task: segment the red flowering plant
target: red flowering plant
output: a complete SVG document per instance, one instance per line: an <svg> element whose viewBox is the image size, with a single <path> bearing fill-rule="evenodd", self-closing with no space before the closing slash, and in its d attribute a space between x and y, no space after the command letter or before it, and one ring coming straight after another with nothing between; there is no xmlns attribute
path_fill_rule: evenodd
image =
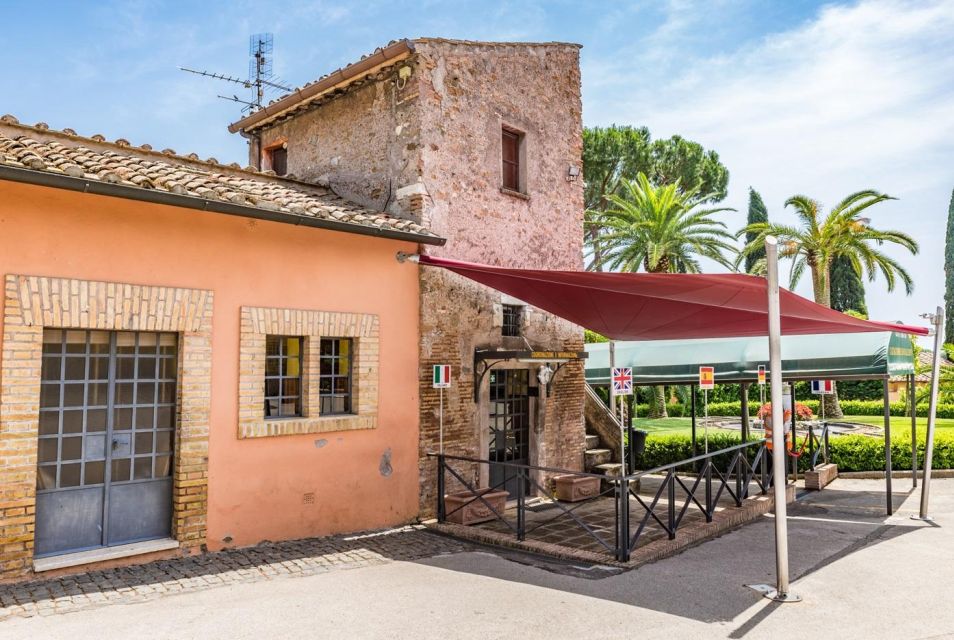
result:
<svg viewBox="0 0 954 640"><path fill-rule="evenodd" d="M795 405L796 417L796 421L800 421L811 420L814 416L813 412L807 405L796 402ZM757 415L761 420L771 416L771 403L766 403L760 407Z"/></svg>

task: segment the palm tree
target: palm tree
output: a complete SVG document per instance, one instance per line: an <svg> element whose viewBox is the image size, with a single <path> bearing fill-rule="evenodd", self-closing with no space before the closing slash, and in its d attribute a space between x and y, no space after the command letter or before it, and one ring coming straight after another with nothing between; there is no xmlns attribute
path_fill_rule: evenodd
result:
<svg viewBox="0 0 954 640"><path fill-rule="evenodd" d="M701 270L697 258L701 256L711 259L724 266L732 269L734 262L726 256L736 251L731 243L734 239L724 224L713 217L716 213L735 210L728 208L699 208L709 195L700 195L697 189L682 191L678 182L662 186L654 186L642 172L633 180L622 179L618 192L607 196L611 206L604 212L590 212L592 217L606 232L600 236L601 249L601 265L613 270L636 272L642 269L650 273L697 273ZM663 387L655 387L653 395L651 417L666 417L666 399Z"/></svg>
<svg viewBox="0 0 954 640"><path fill-rule="evenodd" d="M918 244L913 238L900 231L876 229L869 225L871 220L860 215L872 205L895 198L872 190L863 190L847 196L826 215L822 215L820 202L799 194L784 203L793 208L800 222L799 227L767 222L751 224L740 231L739 235L750 233L753 239L742 249L740 256L748 255L763 247L766 235L778 237L781 256L793 258L789 287L794 289L807 267L811 274L815 302L831 308L831 266L838 257L845 257L859 276L866 275L871 282L880 271L886 280L888 291L893 291L898 279L902 281L908 295L914 290L911 277L901 265L877 248L887 243L899 245L916 255L918 251ZM825 396L826 414L832 417L842 417L837 395Z"/></svg>

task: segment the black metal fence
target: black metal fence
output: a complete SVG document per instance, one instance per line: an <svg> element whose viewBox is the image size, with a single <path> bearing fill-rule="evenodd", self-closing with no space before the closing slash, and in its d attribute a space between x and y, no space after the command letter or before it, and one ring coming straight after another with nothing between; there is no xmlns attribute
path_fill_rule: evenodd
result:
<svg viewBox="0 0 954 640"><path fill-rule="evenodd" d="M771 456L765 440L755 440L672 463L622 476L610 476L562 469L430 453L437 461L437 515L441 523L472 505L478 505L487 518L500 522L519 540L525 540L528 535L560 518L569 518L604 550L622 562L628 561L651 522L655 522L672 540L690 508L701 512L707 522L711 522L720 499L726 494L740 507L753 487L764 495L772 485ZM566 503L554 500L551 504L558 512L552 517L527 525L527 496L534 488L540 495L549 496L552 492L540 484L540 478L547 475L600 479L600 490L578 502ZM615 534L611 541L602 527L585 520L578 511L585 505L604 498L615 500ZM454 466L472 468L484 465L497 465L506 469L505 479L495 486L478 488L479 481L468 481L464 471ZM516 477L516 508L510 512L498 501L488 500L488 493L499 489ZM651 498L644 498L637 490L640 479L650 476L663 478ZM462 499L458 496L451 510L447 509L446 482L449 477L464 489Z"/></svg>

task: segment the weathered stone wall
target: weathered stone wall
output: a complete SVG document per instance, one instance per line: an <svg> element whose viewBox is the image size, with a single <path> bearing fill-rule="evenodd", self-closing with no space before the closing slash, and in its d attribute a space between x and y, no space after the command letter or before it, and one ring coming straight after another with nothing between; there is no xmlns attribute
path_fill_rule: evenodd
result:
<svg viewBox="0 0 954 640"><path fill-rule="evenodd" d="M581 167L582 143L579 47L566 44L479 43L424 39L414 41L416 53L376 81L369 82L317 107L260 133L263 147L287 140L289 172L303 179L327 184L345 198L417 219L448 240L445 247L429 252L448 257L514 267L580 270L582 266L583 182L566 180L569 166ZM502 294L439 269L421 268L420 462L422 514L434 511L436 486L435 466L425 454L438 448L438 392L431 388L431 364L451 364L455 383L444 395L445 450L449 453L486 458L488 399L486 378L479 403L473 402L474 348L525 348L527 343L540 350L582 350L582 330L553 316L528 308L524 323L525 340L501 337ZM533 461L538 464L576 469L582 466L584 381L581 364L566 365L554 379L551 397L531 400ZM501 132L503 125L524 132L526 194L502 193ZM531 383L536 386L536 365L509 363L510 367L531 368ZM398 68L407 65L413 70L410 79L398 79Z"/></svg>

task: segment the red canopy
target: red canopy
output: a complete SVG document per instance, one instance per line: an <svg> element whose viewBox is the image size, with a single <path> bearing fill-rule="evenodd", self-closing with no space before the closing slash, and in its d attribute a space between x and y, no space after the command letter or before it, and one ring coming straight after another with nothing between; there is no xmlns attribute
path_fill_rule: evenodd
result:
<svg viewBox="0 0 954 640"><path fill-rule="evenodd" d="M508 269L420 255L420 264L442 267L507 294L615 340L642 340L753 336L767 335L767 284L764 278L740 274L646 274ZM785 289L780 289L781 329L783 335L897 331L917 335L928 335L926 328L858 319L807 300Z"/></svg>

